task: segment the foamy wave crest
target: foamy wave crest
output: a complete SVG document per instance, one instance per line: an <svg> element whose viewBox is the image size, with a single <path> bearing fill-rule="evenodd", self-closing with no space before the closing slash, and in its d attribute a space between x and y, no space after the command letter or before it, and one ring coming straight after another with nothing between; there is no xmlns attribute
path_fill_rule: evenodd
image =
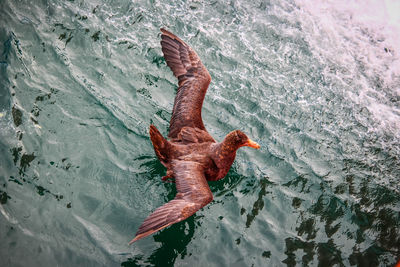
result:
<svg viewBox="0 0 400 267"><path fill-rule="evenodd" d="M359 108L368 110L366 120L370 120L368 127L370 131L383 131L393 134L398 138L400 137L400 111L399 107L400 91L400 3L395 1L328 1L312 2L300 0L295 2L299 5L298 15L304 31L308 32L307 41L311 47L315 57L325 66L323 73L327 81L329 81L334 91L349 99Z"/></svg>

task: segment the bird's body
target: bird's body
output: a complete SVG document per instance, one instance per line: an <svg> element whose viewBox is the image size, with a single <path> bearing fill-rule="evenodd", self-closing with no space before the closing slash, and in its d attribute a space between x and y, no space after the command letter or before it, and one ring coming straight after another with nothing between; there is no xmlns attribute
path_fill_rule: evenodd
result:
<svg viewBox="0 0 400 267"><path fill-rule="evenodd" d="M218 143L207 131L204 126L201 115L201 110L203 102L211 77L207 70L201 62L197 55L189 46L176 36L166 30L161 29L162 35L161 45L165 60L173 72L174 76L178 78L179 87L175 99L168 136L169 140L165 139L154 125L150 125L150 137L156 154L161 163L167 168L167 174L162 180L174 179L178 192L175 198L154 211L142 224L131 243L173 224L183 220L192 215L198 210L212 201L213 197L207 182L222 179L228 172L236 156L236 150L242 146L249 146L255 148L259 148L258 144L252 141L243 133L237 130L228 134L222 142Z"/></svg>
<svg viewBox="0 0 400 267"><path fill-rule="evenodd" d="M168 177L165 177L164 180L173 176L173 170L169 167L173 159L176 162L182 161L189 162L195 162L204 166L204 173L207 181L215 181L223 178L229 170L236 156L236 150L230 151L224 155L221 152L222 143L217 143L207 132L194 128L182 129L180 138L174 139L170 141L165 140L155 127L156 126L151 125L150 130L150 135L156 154L161 162L167 169ZM158 140L163 140L163 145L160 145ZM223 159L223 162L219 162Z"/></svg>

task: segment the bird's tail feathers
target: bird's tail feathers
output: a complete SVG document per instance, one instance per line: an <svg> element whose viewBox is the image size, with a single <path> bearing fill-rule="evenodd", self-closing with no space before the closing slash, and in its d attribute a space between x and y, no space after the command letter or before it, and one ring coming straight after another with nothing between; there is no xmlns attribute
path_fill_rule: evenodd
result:
<svg viewBox="0 0 400 267"><path fill-rule="evenodd" d="M170 144L162 135L159 131L154 125L150 125L149 134L150 132L150 138L153 144L154 150L157 156L161 162L165 165L168 161L168 151Z"/></svg>

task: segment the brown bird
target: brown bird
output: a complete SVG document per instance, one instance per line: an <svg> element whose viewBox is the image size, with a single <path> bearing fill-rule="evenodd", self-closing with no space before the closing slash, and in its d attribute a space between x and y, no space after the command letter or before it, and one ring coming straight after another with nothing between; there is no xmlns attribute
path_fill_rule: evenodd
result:
<svg viewBox="0 0 400 267"><path fill-rule="evenodd" d="M177 194L175 198L157 209L149 216L145 220L139 228L134 239L129 244L171 225L184 220L212 201L213 196L207 182L222 179L228 172L236 156L237 149L243 146L248 146L257 149L261 147L255 142L249 139L245 134L238 130L229 133L222 142L218 143L206 130L202 120L201 111L203 102L208 86L211 81L211 76L194 51L182 40L167 30L161 28L161 46L167 64L178 79L179 86L175 99L168 136L169 140L165 139L154 125L150 125L150 136L156 154L161 163L167 168L167 174L161 180L175 179Z"/></svg>

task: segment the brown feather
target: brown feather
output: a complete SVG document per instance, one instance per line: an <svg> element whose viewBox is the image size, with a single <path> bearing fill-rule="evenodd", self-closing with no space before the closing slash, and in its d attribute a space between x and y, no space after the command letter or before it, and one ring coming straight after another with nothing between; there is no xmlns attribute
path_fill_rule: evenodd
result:
<svg viewBox="0 0 400 267"><path fill-rule="evenodd" d="M173 73L178 79L179 85L178 92L176 96L170 126L169 138L176 138L180 131L185 126L191 126L206 131L201 116L201 109L208 86L211 81L211 77L207 70L200 60L196 53L184 42L179 38L165 29L161 29L162 33L162 39L161 44L165 59L167 64L171 69Z"/></svg>
<svg viewBox="0 0 400 267"><path fill-rule="evenodd" d="M168 226L181 221L187 218L212 201L213 197L206 180L204 173L203 166L197 162L177 161L173 161L172 166L175 176L176 185L178 193L174 199L155 210L150 216L148 216L139 228L134 239L128 243L130 244L136 241Z"/></svg>

